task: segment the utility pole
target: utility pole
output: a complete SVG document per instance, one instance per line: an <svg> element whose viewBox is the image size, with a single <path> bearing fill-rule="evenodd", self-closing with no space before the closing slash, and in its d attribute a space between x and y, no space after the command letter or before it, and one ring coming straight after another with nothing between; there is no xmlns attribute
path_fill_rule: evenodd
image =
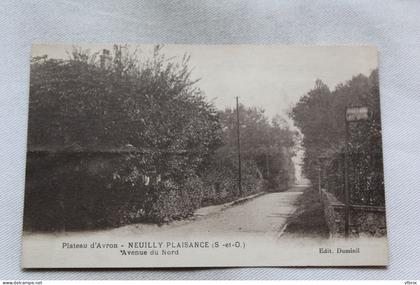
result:
<svg viewBox="0 0 420 285"><path fill-rule="evenodd" d="M236 97L237 125L237 142L238 160L238 184L239 196L243 195L242 194L242 183L241 164L241 157L240 138L240 129L239 110L239 106L238 97Z"/></svg>
<svg viewBox="0 0 420 285"><path fill-rule="evenodd" d="M345 214L345 237L348 238L350 233L350 201L348 175L348 163L349 141L349 122L347 118L347 112L346 110L345 131L345 138L344 159L344 186Z"/></svg>
<svg viewBox="0 0 420 285"><path fill-rule="evenodd" d="M270 175L269 166L268 152L267 149L265 154L266 166L266 173L267 179L268 179Z"/></svg>

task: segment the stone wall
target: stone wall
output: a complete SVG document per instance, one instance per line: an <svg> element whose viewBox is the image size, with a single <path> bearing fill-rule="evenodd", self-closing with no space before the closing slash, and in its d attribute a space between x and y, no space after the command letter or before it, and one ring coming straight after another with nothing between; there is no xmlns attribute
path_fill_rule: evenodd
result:
<svg viewBox="0 0 420 285"><path fill-rule="evenodd" d="M358 206L352 206L350 209L350 236L371 236L380 237L386 235L386 224L385 207Z"/></svg>
<svg viewBox="0 0 420 285"><path fill-rule="evenodd" d="M324 214L326 222L330 232L330 236L339 237L344 236L345 230L345 205L341 202L332 194L322 189L320 193L321 197L321 201L323 205L324 209Z"/></svg>
<svg viewBox="0 0 420 285"><path fill-rule="evenodd" d="M373 236L378 237L386 235L386 226L385 207L357 206L354 205L349 208L349 235L353 237L364 236ZM345 213L346 209L345 204L337 200L335 196L324 189L321 189L320 194L324 209L324 214L330 233L331 237L345 237L345 220L346 216Z"/></svg>

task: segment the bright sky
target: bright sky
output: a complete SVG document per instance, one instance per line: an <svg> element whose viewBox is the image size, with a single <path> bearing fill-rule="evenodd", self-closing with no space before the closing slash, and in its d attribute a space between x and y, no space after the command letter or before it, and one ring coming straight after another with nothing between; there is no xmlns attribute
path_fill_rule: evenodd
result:
<svg viewBox="0 0 420 285"><path fill-rule="evenodd" d="M197 84L205 93L208 98L219 108L235 107L235 96L240 96L240 102L246 106L256 106L264 108L269 118L279 113L287 120L287 111L298 101L300 97L313 88L316 79L320 79L332 89L339 83L349 80L355 75L361 73L367 75L378 66L377 52L375 47L369 46L293 46L271 45L165 45L163 51L168 57L182 58L185 53L190 55L190 67L193 68L192 75L193 79L202 78ZM34 57L47 54L49 58L68 58L66 51L71 51L73 45L55 44L33 45L32 53ZM112 50L112 44L76 44L76 46L96 52L105 49ZM130 44L130 49L139 48L145 56L150 55L154 45L144 45ZM302 181L300 164L303 153L299 152L295 160L297 178Z"/></svg>

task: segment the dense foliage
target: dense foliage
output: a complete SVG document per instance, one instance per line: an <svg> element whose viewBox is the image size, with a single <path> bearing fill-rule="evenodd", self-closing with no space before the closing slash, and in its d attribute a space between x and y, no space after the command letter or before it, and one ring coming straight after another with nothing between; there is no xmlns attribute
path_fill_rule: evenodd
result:
<svg viewBox="0 0 420 285"><path fill-rule="evenodd" d="M323 83L319 80L316 81L315 87L302 97L293 109L290 115L303 134L302 145L305 149L304 166L304 172L313 183L317 183L320 164L319 157L325 157L327 166L330 165L331 173L335 178L331 180L330 187L335 188L340 187L339 191L344 186L342 174L343 170L342 160L345 144L346 128L345 117L346 107L361 106L368 106L370 113L370 120L364 121L349 123L348 142L348 164L352 194L359 203L376 204L383 202L383 176L381 130L378 76L378 71L374 70L368 77L361 74L356 76L344 84L340 84L332 91ZM368 198L366 195L373 196Z"/></svg>
<svg viewBox="0 0 420 285"><path fill-rule="evenodd" d="M291 159L295 133L289 130L285 121L277 117L270 123L262 110L240 106L241 124L243 193L238 193L238 169L236 135L236 110L219 111L206 100L203 93L191 78L186 56L179 63L164 56L160 47L156 47L151 57L143 59L128 52L125 47L115 46L113 54L105 64L94 54L74 48L68 60L49 59L45 57L34 58L31 67L28 145L28 158L25 212L25 228L34 230L75 229L114 226L136 222L154 222L161 223L190 216L197 207L230 201L242 195L263 191L268 186L275 190L282 189L294 180Z"/></svg>
<svg viewBox="0 0 420 285"><path fill-rule="evenodd" d="M285 120L279 116L275 116L270 122L265 114L263 109L253 107L247 108L241 105L239 106L240 120L240 130L241 152L244 161L252 161L260 174L268 183L268 187L274 190L281 188L287 188L288 183L294 183L294 171L291 157L294 155L293 150L297 134L296 132L291 130ZM223 136L223 146L220 151L224 157L229 157L229 155L236 155L237 141L237 135L236 110L230 109L226 109L221 115L221 122L224 129Z"/></svg>
<svg viewBox="0 0 420 285"><path fill-rule="evenodd" d="M163 176L172 175L177 176L180 170L184 173L192 173L219 143L221 137L219 120L214 107L205 101L201 91L193 85L187 65L187 57L179 65L167 61L157 47L152 59L140 62L122 53L122 48L116 46L114 61L108 68L101 68L93 58L75 51L71 60L53 60L41 59L35 60L31 67L30 105L29 120L29 149L43 148L74 151L109 150L128 146L140 153L142 165L153 165L158 169L152 169ZM179 154L176 159L171 158L173 153Z"/></svg>

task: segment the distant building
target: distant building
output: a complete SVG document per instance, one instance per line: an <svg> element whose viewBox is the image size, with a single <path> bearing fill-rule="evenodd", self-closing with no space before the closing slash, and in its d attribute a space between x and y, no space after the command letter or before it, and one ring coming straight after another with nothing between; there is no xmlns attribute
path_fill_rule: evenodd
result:
<svg viewBox="0 0 420 285"><path fill-rule="evenodd" d="M107 69L110 68L112 60L112 58L110 54L110 51L106 49L103 49L102 54L100 56L100 67L103 68Z"/></svg>

